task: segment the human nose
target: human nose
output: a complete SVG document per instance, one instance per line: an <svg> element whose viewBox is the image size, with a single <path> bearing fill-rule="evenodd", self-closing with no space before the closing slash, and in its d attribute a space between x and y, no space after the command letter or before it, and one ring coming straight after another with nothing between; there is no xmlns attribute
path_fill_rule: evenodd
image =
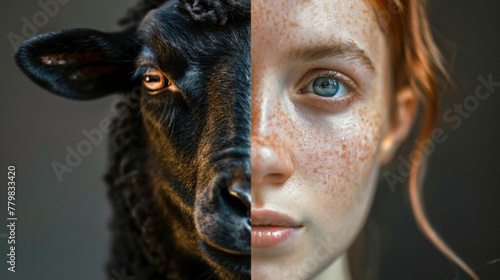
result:
<svg viewBox="0 0 500 280"><path fill-rule="evenodd" d="M287 145L285 129L282 124L287 123L279 119L287 116L281 110L277 100L273 100L273 96L252 92L251 127L251 181L252 185L280 185L287 181L293 174L294 168L290 153Z"/></svg>

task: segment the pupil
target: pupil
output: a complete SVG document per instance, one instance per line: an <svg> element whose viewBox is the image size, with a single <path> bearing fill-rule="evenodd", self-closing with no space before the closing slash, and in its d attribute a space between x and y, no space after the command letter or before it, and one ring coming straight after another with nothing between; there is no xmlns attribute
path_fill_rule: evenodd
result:
<svg viewBox="0 0 500 280"><path fill-rule="evenodd" d="M339 89L339 84L337 80L333 78L323 77L321 77L314 80L313 85L314 93L321 96L328 97L332 97L336 95L338 93Z"/></svg>
<svg viewBox="0 0 500 280"><path fill-rule="evenodd" d="M146 75L144 78L145 81L148 82L158 82L160 81L160 77L156 75Z"/></svg>

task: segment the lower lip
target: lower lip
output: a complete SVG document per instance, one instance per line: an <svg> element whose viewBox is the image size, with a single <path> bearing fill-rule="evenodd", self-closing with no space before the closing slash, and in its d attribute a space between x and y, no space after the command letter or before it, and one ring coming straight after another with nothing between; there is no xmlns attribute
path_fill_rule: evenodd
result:
<svg viewBox="0 0 500 280"><path fill-rule="evenodd" d="M252 225L252 229L251 244L252 248L267 249L272 249L282 247L290 243L298 232L300 231L301 227L290 227L268 226L258 226Z"/></svg>

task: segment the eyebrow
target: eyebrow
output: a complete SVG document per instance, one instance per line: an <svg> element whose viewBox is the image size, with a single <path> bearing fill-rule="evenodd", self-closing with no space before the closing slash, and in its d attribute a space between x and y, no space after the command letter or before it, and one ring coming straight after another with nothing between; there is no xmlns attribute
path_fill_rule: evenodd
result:
<svg viewBox="0 0 500 280"><path fill-rule="evenodd" d="M340 56L346 57L347 59L358 62L367 67L373 72L375 72L375 68L371 60L363 49L353 42L341 42L331 45L320 46L312 47L302 47L292 48L289 53L289 57L293 60L306 62L323 59L324 58Z"/></svg>

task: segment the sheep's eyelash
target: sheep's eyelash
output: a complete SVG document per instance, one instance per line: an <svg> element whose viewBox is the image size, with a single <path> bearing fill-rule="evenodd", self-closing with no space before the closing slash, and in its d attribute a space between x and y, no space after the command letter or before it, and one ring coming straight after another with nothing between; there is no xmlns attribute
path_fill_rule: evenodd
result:
<svg viewBox="0 0 500 280"><path fill-rule="evenodd" d="M146 74L148 71L153 70L157 70L163 73L163 72L158 69L158 68L151 65L141 65L135 70L132 76L133 79L137 79L142 78L142 76ZM167 76L164 77L168 78Z"/></svg>

